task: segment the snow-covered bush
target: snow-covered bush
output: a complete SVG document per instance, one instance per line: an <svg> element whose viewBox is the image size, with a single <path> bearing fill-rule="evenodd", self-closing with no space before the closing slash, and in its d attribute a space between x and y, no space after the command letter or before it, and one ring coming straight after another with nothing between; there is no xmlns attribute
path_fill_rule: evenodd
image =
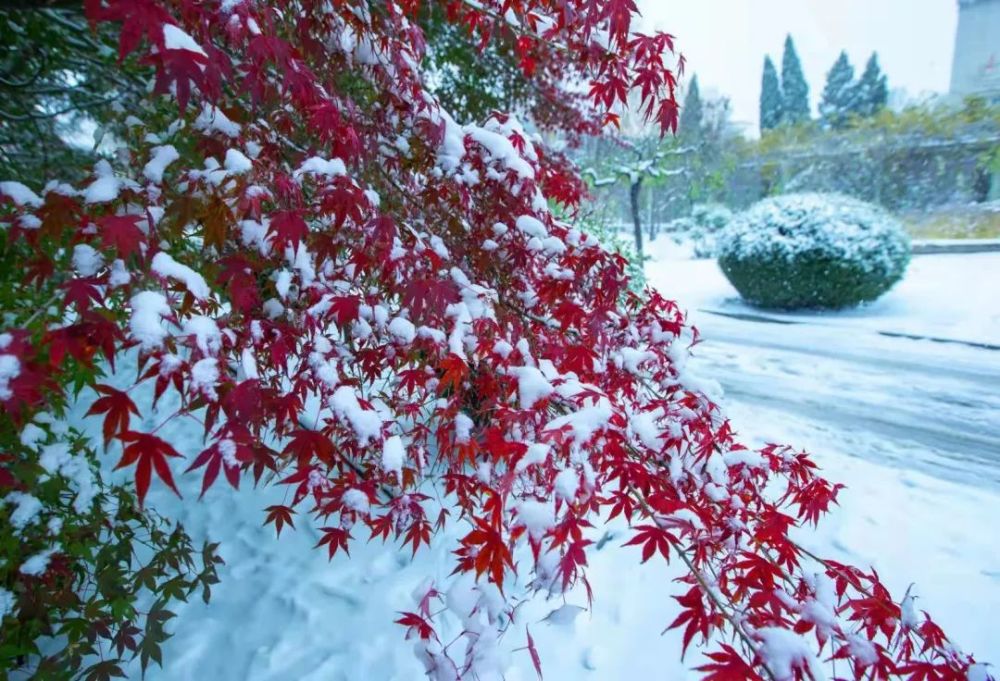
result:
<svg viewBox="0 0 1000 681"><path fill-rule="evenodd" d="M732 219L733 215L732 211L724 205L716 203L710 203L706 204L698 204L692 207L691 217L695 224L703 230L707 232L716 232L727 226Z"/></svg>
<svg viewBox="0 0 1000 681"><path fill-rule="evenodd" d="M752 304L781 309L814 308L840 309L876 299L902 278L910 256L909 239L901 223L880 208L842 195L792 194L763 200L732 220L721 241L718 256L721 269L743 298Z"/></svg>
<svg viewBox="0 0 1000 681"><path fill-rule="evenodd" d="M690 217L679 218L667 223L665 230L678 243L689 242L692 246L692 252L695 258L703 259L716 257L718 246L718 240L721 232L732 218L733 214L731 210L722 204L697 204L692 209Z"/></svg>

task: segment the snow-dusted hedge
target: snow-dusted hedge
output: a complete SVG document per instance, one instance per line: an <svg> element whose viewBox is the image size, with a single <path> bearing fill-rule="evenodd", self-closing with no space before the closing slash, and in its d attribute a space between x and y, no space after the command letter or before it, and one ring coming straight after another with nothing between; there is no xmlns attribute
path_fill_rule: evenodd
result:
<svg viewBox="0 0 1000 681"><path fill-rule="evenodd" d="M717 244L718 236L732 218L734 213L728 208L721 204L698 204L693 207L690 217L678 218L666 224L665 231L672 234L675 241L680 244L686 241L691 242L694 258L714 258L717 254Z"/></svg>
<svg viewBox="0 0 1000 681"><path fill-rule="evenodd" d="M720 239L718 253L720 267L744 299L753 304L773 308L842 308L877 299L902 277L910 257L909 238L899 222L879 207L837 194L792 194L765 199L733 219Z"/></svg>

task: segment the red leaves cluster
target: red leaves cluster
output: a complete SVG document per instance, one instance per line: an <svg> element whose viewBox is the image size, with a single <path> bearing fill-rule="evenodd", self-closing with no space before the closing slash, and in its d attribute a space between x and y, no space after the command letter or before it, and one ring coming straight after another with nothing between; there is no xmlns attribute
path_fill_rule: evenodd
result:
<svg viewBox="0 0 1000 681"><path fill-rule="evenodd" d="M502 593L505 611L491 614L491 626L513 621L513 583L555 594L583 585L594 523L604 515L630 526L625 546L641 546L640 561L680 559L688 571L670 628L683 628L683 646L726 640L699 669L711 680L771 677L753 636L767 626L802 636L856 678L957 678L973 661L949 652L948 641L929 618L903 628L900 609L874 574L809 558L788 535L798 524L815 524L836 500L839 487L821 479L809 457L774 445L754 454L742 448L712 402L685 384L674 358L698 337L676 305L658 295L629 293L623 263L547 211L547 197L575 209L586 190L566 158L534 145L514 117L497 113L474 130L483 144L444 113L416 69L427 45L413 21L421 2L389 2L385 11L356 13L354 3L302 0L291 18L261 3L172 2L152 0L87 0L91 21L119 23L121 57L136 53L156 70L156 92L175 94L196 154L221 158L231 149L246 149L251 168L234 172L199 156L178 161L176 185L137 184L116 201L96 206L50 191L34 217L55 235L99 249L106 265L120 258L131 277L113 282L109 266L59 282L61 303L75 321L40 335L13 332L0 353L17 358L18 373L4 387L3 408L16 412L39 403L70 357L90 368L97 350L107 359L138 345L141 380L153 383L153 398L176 392L175 414L203 422L207 444L187 469L202 471L202 494L222 476L235 488L244 474L259 482L271 471L292 497L265 510L277 533L311 514L331 560L361 532L417 550L450 522L469 525L454 551L456 569ZM513 39L522 70L538 88L533 123L573 138L611 123L633 90L664 132L677 127L672 36L637 34L633 0L490 0L474 3L447 1L447 18L479 41ZM133 467L139 500L144 503L154 471L176 493L169 460L180 456L164 438L132 429L140 393L90 381L98 395L88 413L103 417L103 440L123 443L119 468ZM453 661L439 644L431 587L416 610L397 619L435 664L473 679L473 662ZM152 275L147 251L162 241L213 288L208 299ZM28 282L55 282L56 264L39 237L19 228L9 233L31 249ZM152 289L170 311L144 315L127 301ZM178 25L200 49L166 46L164 27ZM298 171L308 160L341 159L330 173ZM129 150L135 159L149 156L149 135ZM544 506L530 523L521 513L525 500ZM850 643L857 637L872 643L876 662ZM526 631L531 662L541 675L540 654ZM183 113L189 97L205 108L199 118ZM476 660L477 638L465 631L468 660ZM591 84L587 96L565 86L582 79ZM822 606L833 614L820 624L810 613ZM226 111L228 125L204 122ZM830 599L817 573L835 585ZM219 337L199 346L198 334Z"/></svg>

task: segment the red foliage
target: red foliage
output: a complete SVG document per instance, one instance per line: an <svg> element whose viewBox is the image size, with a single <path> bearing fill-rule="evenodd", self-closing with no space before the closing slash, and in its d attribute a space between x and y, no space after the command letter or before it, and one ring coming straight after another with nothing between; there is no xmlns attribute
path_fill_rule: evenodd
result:
<svg viewBox="0 0 1000 681"><path fill-rule="evenodd" d="M671 627L684 627L684 646L725 641L699 670L715 681L775 678L762 649L761 630L778 629L854 672L870 667L875 678L961 678L974 660L958 653L928 617L910 627L876 574L809 556L788 536L793 526L819 521L840 488L821 479L808 456L777 445L753 453L740 446L715 404L686 384L675 362L698 337L676 305L652 291L641 297L628 290L622 261L550 213L549 197L572 209L586 192L572 165L534 140L506 113L463 127L442 110L417 69L427 45L415 22L420 0L217 3L192 0L86 0L91 21L119 23L121 57L135 53L156 70L156 92L175 97L192 153L169 167L170 180L144 183L136 167L117 169L132 181L117 200L92 203L49 190L41 204L4 207L12 226L31 213L48 231L95 224L71 235L126 267L129 281L113 280L111 267L63 282L63 306L74 308L78 322L35 339L18 329L3 337L0 404L13 413L43 399L61 370L66 352L88 364L97 347L109 358L136 346L155 398L170 390L180 397L177 415L202 413L210 444L188 467L203 470L203 492L224 473L230 484L273 471L292 493L290 503L265 509L277 532L312 513L330 557L349 548L354 526L419 549L443 526L469 524L455 552L456 571L500 592L505 608L485 618L500 631L510 623L520 598L512 584L557 594L585 582L590 531L607 515L630 524L628 545L642 546L642 562L658 554L688 568ZM672 36L634 33L632 0L449 0L446 14L476 42L514 38L523 70L537 85L536 126L575 139L613 122L632 91L663 133L677 127ZM127 393L94 384L101 394L89 412L104 416L104 435L126 445L118 468L132 466L141 503L154 471L176 493L169 460L180 455L162 438L130 429L129 416L142 410ZM437 590L429 586L417 609L396 621L421 641L421 658L439 678L474 678L482 637L466 629L467 659L454 661L438 639ZM56 271L32 229L11 229L30 254L25 267L32 281L55 281ZM169 273L149 271L152 245L171 254ZM198 49L164 43L167 25L180 27ZM133 159L150 157L148 136L128 149ZM529 633L527 649L540 674L540 658ZM589 82L589 95L567 84Z"/></svg>

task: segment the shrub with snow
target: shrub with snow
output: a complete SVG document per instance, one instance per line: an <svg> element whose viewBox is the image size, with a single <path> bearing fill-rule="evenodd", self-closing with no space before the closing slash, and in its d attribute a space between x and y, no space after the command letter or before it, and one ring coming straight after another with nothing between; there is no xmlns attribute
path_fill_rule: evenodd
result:
<svg viewBox="0 0 1000 681"><path fill-rule="evenodd" d="M694 258L711 258L716 257L718 248L718 240L721 233L733 217L732 211L724 205L711 203L709 204L698 204L693 207L690 217L676 219L667 224L666 231L675 234L674 239L679 243L686 241L691 242Z"/></svg>
<svg viewBox="0 0 1000 681"><path fill-rule="evenodd" d="M691 216L695 224L703 230L709 232L716 232L727 226L732 219L733 215L732 211L724 205L715 203L693 205Z"/></svg>
<svg viewBox="0 0 1000 681"><path fill-rule="evenodd" d="M839 309L874 300L891 288L902 277L910 258L909 239L901 224L881 208L844 196L832 194L792 194L765 199L734 218L725 231L719 246L719 264L726 276L747 302L764 307L785 309L808 308Z"/></svg>

